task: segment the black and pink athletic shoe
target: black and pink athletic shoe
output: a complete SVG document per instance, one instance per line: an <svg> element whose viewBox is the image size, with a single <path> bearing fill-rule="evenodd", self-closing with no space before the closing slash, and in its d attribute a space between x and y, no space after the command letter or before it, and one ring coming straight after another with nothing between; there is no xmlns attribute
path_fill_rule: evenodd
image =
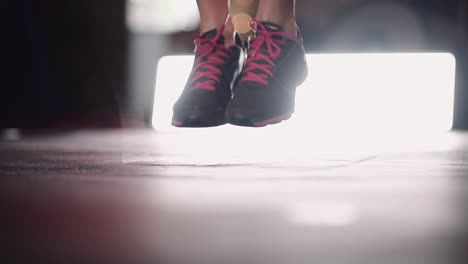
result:
<svg viewBox="0 0 468 264"><path fill-rule="evenodd" d="M178 127L209 127L222 125L228 123L225 119L225 111L228 103L232 96L231 91L236 79L240 74L240 56L243 51L241 46L237 45L228 48L224 46L223 27L218 30L214 29L205 33L199 38L194 41L196 46L195 51L195 59L192 70L185 87L181 95L173 107L173 114L172 125Z"/></svg>
<svg viewBox="0 0 468 264"><path fill-rule="evenodd" d="M300 85L306 78L308 72L302 38L298 30L298 38L291 38L282 30L280 26L272 23L252 20L250 25L256 34L249 40L248 56L244 70L233 92L233 97L226 110L226 120L233 125L256 127L260 127L281 122L290 118L294 111L296 87Z"/></svg>

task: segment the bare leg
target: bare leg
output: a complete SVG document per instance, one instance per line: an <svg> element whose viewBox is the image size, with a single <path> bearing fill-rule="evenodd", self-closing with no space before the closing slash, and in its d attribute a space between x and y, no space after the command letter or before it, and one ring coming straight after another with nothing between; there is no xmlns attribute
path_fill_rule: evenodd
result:
<svg viewBox="0 0 468 264"><path fill-rule="evenodd" d="M200 14L200 33L202 34L215 28L218 29L221 25L225 23L226 18L228 14L228 5L226 0L197 0L197 2ZM225 46L230 46L234 44L233 35L234 30L231 22L227 23L227 24L223 34L225 38Z"/></svg>
<svg viewBox="0 0 468 264"><path fill-rule="evenodd" d="M260 0L259 4L259 8L255 19L262 21L266 21L278 24L282 26L286 33L294 37L296 36L296 30L295 7L295 0Z"/></svg>

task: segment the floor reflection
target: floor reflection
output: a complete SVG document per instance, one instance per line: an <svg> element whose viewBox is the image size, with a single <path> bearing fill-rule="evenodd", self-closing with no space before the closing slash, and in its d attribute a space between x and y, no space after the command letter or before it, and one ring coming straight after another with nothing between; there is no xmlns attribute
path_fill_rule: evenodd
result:
<svg viewBox="0 0 468 264"><path fill-rule="evenodd" d="M149 131L106 131L26 138L19 142L0 142L0 167L4 237L8 242L3 248L13 263L175 263L348 263L466 263L466 249L468 234L466 201L468 197L466 182L467 168L468 134L460 133L421 135L351 136L313 138L302 144L281 142L276 146L269 146L269 139L262 138L259 144L264 148L258 149L247 140L248 151L243 152L241 145L214 138L209 135L186 135L160 134Z"/></svg>

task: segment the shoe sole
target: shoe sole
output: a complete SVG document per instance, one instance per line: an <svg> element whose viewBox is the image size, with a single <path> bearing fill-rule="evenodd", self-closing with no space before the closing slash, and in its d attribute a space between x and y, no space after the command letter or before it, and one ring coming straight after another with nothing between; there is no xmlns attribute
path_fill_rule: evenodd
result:
<svg viewBox="0 0 468 264"><path fill-rule="evenodd" d="M293 113L293 111L265 120L259 121L252 121L246 118L240 119L229 119L228 122L229 123L233 125L239 126L250 127L265 127L269 125L277 124L283 121L290 119Z"/></svg>
<svg viewBox="0 0 468 264"><path fill-rule="evenodd" d="M226 124L227 124L227 122L224 117L224 115L220 116L213 116L210 118L199 118L191 119L189 118L183 121L181 121L174 119L172 121L172 126L182 128L184 127L189 128L194 128L213 127L220 126Z"/></svg>
<svg viewBox="0 0 468 264"><path fill-rule="evenodd" d="M183 122L175 120L172 120L172 121L171 125L175 127L182 128L195 128L214 127L219 126L227 124L227 122L226 121L215 123L211 123L192 121L185 121Z"/></svg>

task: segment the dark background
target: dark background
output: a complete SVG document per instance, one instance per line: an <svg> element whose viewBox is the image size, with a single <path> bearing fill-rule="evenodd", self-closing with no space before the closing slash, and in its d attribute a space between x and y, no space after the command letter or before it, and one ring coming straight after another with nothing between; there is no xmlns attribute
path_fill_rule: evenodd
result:
<svg viewBox="0 0 468 264"><path fill-rule="evenodd" d="M0 13L0 30L2 37L0 44L1 59L0 74L2 93L0 101L0 124L4 127L106 127L119 125L118 96L124 96L125 90L126 31L125 26L125 0L86 0L74 1L52 0L39 1L27 0L1 0Z"/></svg>
<svg viewBox="0 0 468 264"><path fill-rule="evenodd" d="M131 102L131 92L143 90L150 95L157 56L174 52L189 52L193 49L191 40L197 32L181 32L169 35L128 32L125 22L125 0L83 0L79 1L63 0L0 0L0 84L1 88L0 105L0 127L45 128L99 128L132 126L128 124L149 125L151 96L140 96L148 101L141 103ZM307 49L312 52L330 51L448 51L456 54L458 67L456 97L455 128L468 128L468 90L466 76L468 58L466 50L467 38L467 5L464 0L452 0L370 1L366 0L316 1L298 0L298 22L303 31ZM348 21L382 5L404 5L416 20L422 36L420 40L407 37L417 35L404 31L412 28L385 28L402 32L401 36L389 38L389 33L375 26L401 21L398 15L390 13L380 16L377 21L364 20L363 24L349 25ZM143 55L153 53L149 61L152 68L134 62L134 43L146 43L148 50ZM142 73L134 68L148 69L146 83L136 81L143 79L131 72ZM143 105L141 114L128 114L132 105ZM164 47L157 46L155 38L171 44ZM342 36L340 32L352 32L352 38ZM122 122L126 117L136 122ZM151 50L159 50L157 54Z"/></svg>

